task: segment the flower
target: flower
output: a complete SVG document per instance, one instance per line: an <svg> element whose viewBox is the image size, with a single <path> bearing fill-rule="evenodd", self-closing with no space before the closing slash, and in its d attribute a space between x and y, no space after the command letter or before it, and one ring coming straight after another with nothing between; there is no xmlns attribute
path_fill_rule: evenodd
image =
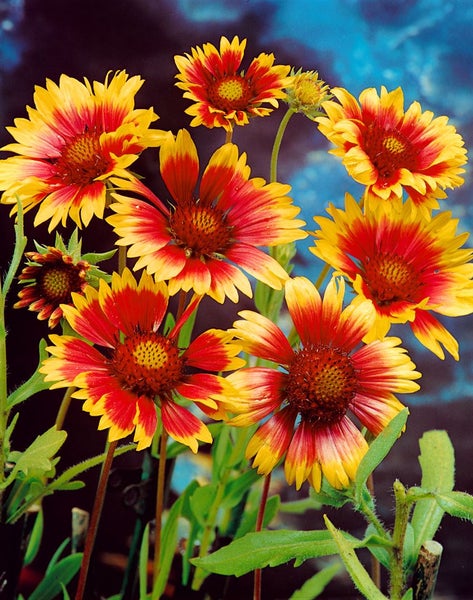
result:
<svg viewBox="0 0 473 600"><path fill-rule="evenodd" d="M13 308L22 308L26 307L31 311L38 311L38 320L48 319L48 326L52 329L56 327L63 315L62 304L72 304L72 293L82 293L87 284L91 284L99 278L108 278L107 274L96 267L96 263L111 257L116 251L100 254L88 254L84 257L81 256L81 243L78 238L76 229L66 247L60 235L56 235L55 246L42 246L36 243L36 251L26 252L27 266L23 269L18 278L21 283L25 285L18 295L20 300L15 304Z"/></svg>
<svg viewBox="0 0 473 600"><path fill-rule="evenodd" d="M145 147L160 145L164 132L148 129L157 116L152 109L134 109L134 98L144 81L138 76L129 78L124 70L102 83L94 81L92 86L86 78L84 83L62 74L58 85L47 79L46 88L37 86L34 96L35 108L28 107L28 118L15 119L15 126L7 128L16 141L2 148L17 154L0 161L0 189L5 190L1 202L16 203L19 196L25 211L40 205L35 218L35 226L50 219L49 230L54 229L60 221L65 225L68 216L79 226L88 224L94 215L102 219L106 201L106 183L112 175L128 178L134 177L127 170Z"/></svg>
<svg viewBox="0 0 473 600"><path fill-rule="evenodd" d="M463 166L467 160L462 138L444 116L435 118L431 111L422 112L420 104L414 101L404 113L402 88L389 92L382 86L380 97L374 88L365 89L359 97L359 102L343 88L334 88L330 90L340 103L332 100L322 103L327 116L318 118L319 130L337 147L330 152L341 157L348 172L356 181L366 186L368 197L389 200L403 197L403 188L416 204L423 204L428 208L438 207L436 199L445 197L444 189L457 187L464 182L460 174L464 172Z"/></svg>
<svg viewBox="0 0 473 600"><path fill-rule="evenodd" d="M198 198L193 197L199 174L199 163L196 148L188 132L182 129L175 138L170 135L160 150L160 168L163 179L172 197L173 206L170 211L141 184L128 184L128 189L146 195L155 205L139 200L134 200L117 193L112 194L117 201L110 208L117 214L106 218L119 237L117 244L129 246L128 257L139 257L134 269L145 268L159 280L169 280L169 290L172 295L179 290L192 290L199 295L207 294L221 303L229 296L235 303L238 299L238 289L248 296L252 294L250 283L242 269L273 288L280 290L288 275L278 262L256 246L273 246L304 238L307 234L299 229L305 222L294 218L300 211L287 195L291 187L278 183L266 184L262 178L251 178L244 153L240 156L236 145L226 144L216 150L202 176Z"/></svg>
<svg viewBox="0 0 473 600"><path fill-rule="evenodd" d="M247 125L251 116L268 116L273 110L262 104L267 104L274 108L278 108L278 99L285 98L284 87L290 66L274 65L274 54L262 53L252 61L247 71L239 71L246 45L246 39L240 41L236 35L231 42L225 37L221 37L219 50L209 42L202 47L191 48L192 55L174 56L179 73L176 77L179 81L176 85L185 91L184 97L195 102L185 111L194 117L190 126L204 125L209 128L221 127L230 132L234 125Z"/></svg>
<svg viewBox="0 0 473 600"><path fill-rule="evenodd" d="M287 95L287 103L293 111L302 113L307 117L313 120L317 117L324 114L321 108L321 104L331 98L330 89L323 80L319 79L317 71L304 71L300 68L297 72L291 71L290 83L286 89Z"/></svg>
<svg viewBox="0 0 473 600"><path fill-rule="evenodd" d="M48 319L49 328L55 328L64 314L60 304L72 302L72 292L82 292L87 284L86 276L90 266L86 261L75 262L71 256L54 247L47 247L41 252L30 252L24 253L28 260L28 264L22 271L18 279L27 285L19 293L20 300L13 306L17 308L28 307L29 310L38 312L38 320Z"/></svg>
<svg viewBox="0 0 473 600"><path fill-rule="evenodd" d="M451 212L442 212L430 218L409 200L404 204L399 201L388 206L382 203L365 208L364 214L351 195L346 196L345 211L331 206L326 210L332 218L314 217L321 229L315 232L315 245L311 251L349 279L360 301L370 299L378 317L370 335L382 338L389 330L391 323L409 323L418 340L443 360L444 355L441 345L458 361L458 342L431 313L454 317L473 313L473 251L461 247L468 237L467 233L456 235L457 219L451 219Z"/></svg>
<svg viewBox="0 0 473 600"><path fill-rule="evenodd" d="M293 349L281 329L267 318L253 311L243 311L238 314L243 318L234 322L234 333L245 351L261 359L272 361L278 367L251 367L229 374L228 379L238 392L232 410L239 414L230 421L236 425L250 425L268 417L252 437L247 448L247 458L255 456L253 465L262 474L268 474L286 454L284 467L287 481L299 488L307 478L317 491L320 491L322 474L334 488L346 487L355 476L359 464L368 447L366 440L348 416L348 410L373 434L377 436L403 406L393 393L412 393L420 387L413 380L421 376L403 349L399 348L399 338L388 338L360 346L362 339L370 329L373 317L369 301L342 308L344 289L343 279L330 281L322 298L316 287L305 277L295 277L285 284L285 294L288 310L300 339L300 345Z"/></svg>
<svg viewBox="0 0 473 600"><path fill-rule="evenodd" d="M50 339L53 345L47 348L51 356L44 361L40 370L45 376L45 381L55 382L50 389L71 386L78 388L72 396L85 400L83 409L95 416L100 416L99 429L109 428L109 441L124 438L135 430L134 438L140 450L149 446L158 425L158 408L163 428L175 439L197 452L199 440L209 443L212 438L207 426L182 404L183 399L193 400L196 405L209 414L218 414L220 400L229 386L224 379L208 371L227 371L242 365L243 361L236 357L241 348L229 341L230 335L220 330L208 330L195 339L186 349L182 350L177 346L177 333L191 310L186 310L182 318L170 332L164 333L161 328L168 309L168 293L165 283L157 283L144 271L138 284L129 270L125 269L122 275L112 274L111 287L102 279L98 290L88 285L83 295L73 294L74 306L63 305L64 315L71 327L83 339L69 335L51 335Z"/></svg>

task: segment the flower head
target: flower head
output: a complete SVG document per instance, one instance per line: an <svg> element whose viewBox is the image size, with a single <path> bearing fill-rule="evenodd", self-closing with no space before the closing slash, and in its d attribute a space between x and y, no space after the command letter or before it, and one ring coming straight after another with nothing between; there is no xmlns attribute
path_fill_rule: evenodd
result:
<svg viewBox="0 0 473 600"><path fill-rule="evenodd" d="M300 69L296 72L291 71L290 82L286 89L287 95L287 102L290 108L296 112L302 113L310 119L315 120L315 118L324 114L321 108L321 104L331 98L330 87L324 81L320 79L316 71L303 71Z"/></svg>
<svg viewBox="0 0 473 600"><path fill-rule="evenodd" d="M392 323L409 323L419 341L441 358L445 358L441 345L458 360L458 345L455 339L433 315L459 316L473 313L473 251L461 247L468 237L467 233L456 235L457 220L452 219L450 212L442 212L431 218L427 216L409 200L403 204L399 201L389 205L382 203L367 207L363 212L352 197L347 194L345 210L329 207L328 212L332 218L314 217L321 229L315 232L315 247L311 248L312 252L332 266L351 281L360 301L370 299L376 312L376 322L370 335L383 338Z"/></svg>
<svg viewBox="0 0 473 600"><path fill-rule="evenodd" d="M336 488L346 487L355 476L359 464L368 447L366 440L349 417L349 411L373 434L378 435L403 406L393 394L415 392L419 387L413 380L421 376L395 337L362 345L361 341L371 327L373 317L369 301L342 309L344 290L343 279L337 285L334 279L328 284L323 299L313 284L305 278L297 277L286 282L285 291L288 310L300 339L300 345L293 349L281 329L267 318L251 311L241 311L241 320L234 322L234 333L245 351L257 357L273 362L277 367L251 367L229 374L228 379L239 393L231 409L239 414L231 421L237 425L248 425L267 418L250 440L247 450L248 458L255 456L254 465L261 474L268 474L285 455L285 472L288 483L295 483L298 489L307 478L316 490L320 490L322 475Z"/></svg>
<svg viewBox="0 0 473 600"><path fill-rule="evenodd" d="M213 154L203 174L198 195L194 196L199 174L199 163L196 148L188 132L182 129L175 138L170 136L160 149L160 166L163 179L172 197L170 211L141 184L130 184L127 189L147 195L154 205L115 193L116 202L110 206L116 214L107 219L119 237L117 244L129 246L128 257L138 257L135 269L145 268L159 280L168 280L171 295L181 289L187 291L192 289L199 295L207 294L220 303L227 297L238 301L238 290L251 297L251 285L241 269L274 288L280 289L288 276L279 263L258 247L284 244L307 236L300 228L304 222L295 218L299 211L288 196L289 186L277 183L266 184L261 178L251 178L245 155L239 156L237 145L225 144Z"/></svg>
<svg viewBox="0 0 473 600"><path fill-rule="evenodd" d="M175 60L179 73L176 77L179 81L176 85L185 91L184 97L195 102L185 111L194 117L190 126L204 125L209 128L221 127L230 132L234 125L246 125L252 116L265 116L278 106L278 99L285 98L284 88L290 67L286 66L274 65L274 55L263 53L253 60L246 71L239 71L246 46L246 39L241 41L235 36L231 42L225 37L221 37L219 50L209 42L201 47L192 48L191 55L176 56Z"/></svg>
<svg viewBox="0 0 473 600"><path fill-rule="evenodd" d="M444 188L456 188L464 182L460 175L467 160L463 139L449 123L447 117L435 117L431 111L422 112L419 102L413 102L405 112L403 105L404 101L401 87L389 92L382 86L380 96L374 88L363 90L358 101L343 88L334 88L330 91L340 101L330 100L322 105L328 116L318 118L320 131L336 146L332 153L343 158L343 162L349 174L358 182L366 186L368 198L386 199L401 198L404 190L416 204L423 204L428 208L438 207L436 199L445 197Z"/></svg>
<svg viewBox="0 0 473 600"><path fill-rule="evenodd" d="M219 403L229 386L222 377L208 371L225 371L241 366L243 361L236 357L241 348L229 341L230 335L222 331L208 330L195 339L186 349L180 349L177 344L177 335L187 313L183 317L169 333L165 333L162 328L168 307L168 293L165 283L156 283L144 272L138 284L128 269L121 275L113 273L111 286L102 279L98 290L90 286L85 289L84 296L73 294L74 306L63 306L64 314L72 329L82 337L51 335L50 357L45 360L40 370L45 376L45 380L55 382L50 388L73 386L79 389L72 396L85 400L83 409L95 416L101 416L99 429L109 428L109 441L123 438L135 431L134 439L140 450L149 446L158 425L158 411L162 426L174 439L197 451L199 441L210 442L212 438L207 426L183 405L184 400L191 400L206 413L214 415L220 411Z"/></svg>
<svg viewBox="0 0 473 600"><path fill-rule="evenodd" d="M37 251L26 252L27 264L19 275L19 281L25 286L18 292L19 300L13 308L22 308L26 307L31 311L38 312L38 319L43 320L48 319L48 324L51 329L57 326L63 315L62 304L72 304L72 293L82 293L86 285L108 276L94 265L98 262L109 258L114 252L108 253L87 255L87 260L81 257L80 242L77 238L77 230L71 238L67 247L60 236L56 236L55 246L43 246L36 244Z"/></svg>
<svg viewBox="0 0 473 600"><path fill-rule="evenodd" d="M58 85L48 79L45 88L37 86L34 95L35 108L27 107L28 118L15 119L15 126L7 128L16 141L2 148L17 154L0 161L0 189L5 190L1 202L16 203L19 196L26 211L39 205L34 225L50 220L49 230L53 229L61 222L64 226L68 216L79 226L88 224L94 215L102 219L106 201L106 184L111 176L133 178L128 169L145 147L160 145L164 132L148 128L158 118L152 109L134 109L134 98L144 81L138 76L130 77L122 70L102 83L95 81L91 85L86 78L84 83L62 74Z"/></svg>

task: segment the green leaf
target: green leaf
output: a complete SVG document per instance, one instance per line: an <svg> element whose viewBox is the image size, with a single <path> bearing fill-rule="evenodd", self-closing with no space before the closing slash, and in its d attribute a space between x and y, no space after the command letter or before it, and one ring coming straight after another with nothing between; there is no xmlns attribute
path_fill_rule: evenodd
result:
<svg viewBox="0 0 473 600"><path fill-rule="evenodd" d="M162 531L161 546L160 567L158 576L154 584L152 594L152 598L161 598L167 583L175 551L178 543L179 523L179 519L185 499L185 495L181 494L179 498L172 506L168 513L166 521Z"/></svg>
<svg viewBox="0 0 473 600"><path fill-rule="evenodd" d="M367 452L361 461L356 474L355 483L356 493L358 497L361 495L363 487L369 477L379 464L383 461L402 432L405 426L409 412L408 409L404 409L390 421L383 431L372 441Z"/></svg>
<svg viewBox="0 0 473 600"><path fill-rule="evenodd" d="M438 493L435 494L435 499L443 510L452 516L473 521L473 496L467 493L458 491L450 491L452 492Z"/></svg>
<svg viewBox="0 0 473 600"><path fill-rule="evenodd" d="M60 475L46 486L39 489L36 495L31 494L26 503L13 513L8 516L7 523L14 523L29 507L44 496L51 494L57 490L66 489L74 483L73 489L77 488L77 483L82 487L82 482L74 482L70 481L75 477L87 470L103 463L106 457L106 453L85 460L67 469ZM114 457L118 456L136 448L136 444L127 444L116 449L114 453Z"/></svg>
<svg viewBox="0 0 473 600"><path fill-rule="evenodd" d="M244 511L242 518L234 537L236 538L240 538L250 532L254 532L256 524L259 506L252 509ZM274 495L267 500L264 515L263 528L266 528L271 522L279 511L280 503L280 498L278 495Z"/></svg>
<svg viewBox="0 0 473 600"><path fill-rule="evenodd" d="M237 505L252 485L258 481L261 477L254 468L240 475L227 483L222 500L221 505L222 508L231 508Z"/></svg>
<svg viewBox="0 0 473 600"><path fill-rule="evenodd" d="M280 508L280 512L290 514L304 514L308 510L320 510L322 504L311 497L309 497L298 500L282 502Z"/></svg>
<svg viewBox="0 0 473 600"><path fill-rule="evenodd" d="M150 526L148 522L144 529L140 548L139 559L139 598L145 598L147 592L148 572L147 565L148 567L149 551L149 528Z"/></svg>
<svg viewBox="0 0 473 600"><path fill-rule="evenodd" d="M328 517L324 516L325 523L336 544L340 556L353 582L358 590L367 598L371 600L387 600L375 584L368 573L359 560L354 550L356 544L346 538L343 532L339 531L330 521Z"/></svg>
<svg viewBox="0 0 473 600"><path fill-rule="evenodd" d="M419 441L420 451L419 461L422 471L421 488L428 492L452 492L454 484L454 475L455 463L453 446L446 431L434 430L423 434ZM415 540L414 551L416 557L424 541L434 538L443 516L444 510L434 497L422 499L416 502L411 522L414 529Z"/></svg>
<svg viewBox="0 0 473 600"><path fill-rule="evenodd" d="M23 562L25 566L26 565L30 564L34 559L36 557L40 547L41 542L44 529L44 520L43 511L40 509L35 516L35 521L33 527L31 531L30 537Z"/></svg>
<svg viewBox="0 0 473 600"><path fill-rule="evenodd" d="M235 540L228 545L205 557L190 560L193 564L210 572L219 574L240 576L256 569L261 569L268 566L273 567L295 559L295 567L310 558L337 554L338 548L329 531L311 531L273 530L248 533L241 538ZM351 540L358 541L350 537Z"/></svg>
<svg viewBox="0 0 473 600"><path fill-rule="evenodd" d="M337 490L324 481L321 489L318 493L311 487L309 491L310 498L320 505L331 506L337 508L339 508L352 501L351 496L344 490Z"/></svg>
<svg viewBox="0 0 473 600"><path fill-rule="evenodd" d="M334 562L321 570L304 583L302 587L291 595L290 600L311 600L318 597L324 590L328 583L341 571L342 565L340 562Z"/></svg>
<svg viewBox="0 0 473 600"><path fill-rule="evenodd" d="M385 568L389 568L390 560L390 554L389 549L392 548L392 543L387 539L380 536L373 524L369 524L365 532L365 537L362 542L364 546L368 548L371 553Z"/></svg>
<svg viewBox="0 0 473 600"><path fill-rule="evenodd" d="M61 591L69 583L79 570L82 559L82 552L67 556L53 566L47 573L43 579L29 597L28 600L53 600Z"/></svg>
<svg viewBox="0 0 473 600"><path fill-rule="evenodd" d="M218 485L216 484L209 484L196 488L189 500L190 509L194 518L201 526L205 526L207 517L218 489Z"/></svg>
<svg viewBox="0 0 473 600"><path fill-rule="evenodd" d="M42 362L48 355L46 351L47 342L42 338L39 345L39 363L37 369L29 379L16 389L8 396L7 403L7 407L9 410L18 404L28 399L37 393L44 390L49 389L51 384L44 381L44 377L38 370L42 363Z"/></svg>
<svg viewBox="0 0 473 600"><path fill-rule="evenodd" d="M47 474L53 468L54 464L51 460L56 453L63 444L67 436L66 432L62 430L57 430L55 426L37 437L29 447L23 452L18 452L12 453L15 464L8 478L4 483L4 487L10 484L16 477L20 471L26 475L33 471L35 475L42 473Z"/></svg>
<svg viewBox="0 0 473 600"><path fill-rule="evenodd" d="M214 440L212 447L212 481L217 482L221 479L223 471L230 467L228 460L231 454L233 449L231 441L230 431L230 427L225 427L220 430L218 435Z"/></svg>

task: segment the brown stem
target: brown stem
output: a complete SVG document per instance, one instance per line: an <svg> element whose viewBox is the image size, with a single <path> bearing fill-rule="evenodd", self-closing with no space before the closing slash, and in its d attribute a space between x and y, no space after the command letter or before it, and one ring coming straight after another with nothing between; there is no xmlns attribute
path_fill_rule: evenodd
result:
<svg viewBox="0 0 473 600"><path fill-rule="evenodd" d="M415 568L413 588L414 594L414 600L430 600L433 596L443 548L441 544L433 540L427 540L421 547Z"/></svg>
<svg viewBox="0 0 473 600"><path fill-rule="evenodd" d="M108 479L116 447L118 442L114 441L109 444L106 457L102 467L89 526L85 543L84 552L79 575L79 580L75 600L83 600L90 563L104 501Z"/></svg>
<svg viewBox="0 0 473 600"><path fill-rule="evenodd" d="M263 526L265 509L268 497L269 490L271 479L271 472L265 478L260 503L255 529L256 532L261 531ZM254 585L253 600L261 600L261 589L262 569L255 569L254 576Z"/></svg>

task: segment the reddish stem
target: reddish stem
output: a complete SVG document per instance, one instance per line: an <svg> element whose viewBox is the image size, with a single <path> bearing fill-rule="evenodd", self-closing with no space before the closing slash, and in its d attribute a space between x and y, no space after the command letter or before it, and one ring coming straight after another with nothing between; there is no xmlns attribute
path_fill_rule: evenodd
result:
<svg viewBox="0 0 473 600"><path fill-rule="evenodd" d="M261 531L263 526L265 509L268 497L271 479L271 475L270 473L265 477L264 481L260 504L256 522L255 531L257 532ZM262 569L256 569L254 573L254 585L253 600L261 600L261 589Z"/></svg>

